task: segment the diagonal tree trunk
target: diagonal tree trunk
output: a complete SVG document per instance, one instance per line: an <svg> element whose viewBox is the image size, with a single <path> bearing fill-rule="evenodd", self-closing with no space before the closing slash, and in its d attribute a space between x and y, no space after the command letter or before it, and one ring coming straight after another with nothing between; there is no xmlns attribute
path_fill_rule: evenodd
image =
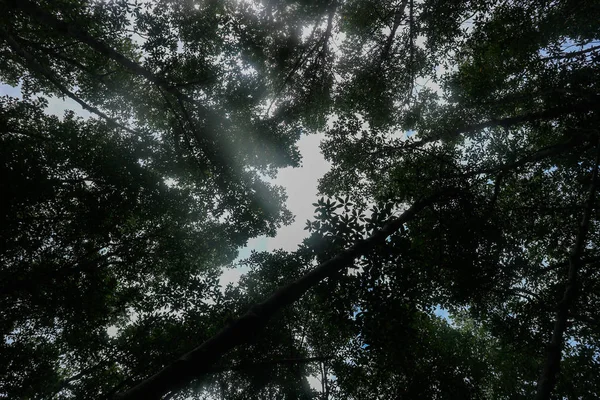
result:
<svg viewBox="0 0 600 400"><path fill-rule="evenodd" d="M589 229L589 222L593 207L598 178L598 166L600 162L600 142L599 140L592 179L584 208L584 212L577 235L575 243L569 256L569 265L567 282L563 297L558 305L554 327L550 343L549 342L546 360L537 386L536 400L549 400L560 370L560 365L562 354L562 349L567 322L572 311L571 308L577 296L577 275L581 264L581 260L585 245L587 233Z"/></svg>
<svg viewBox="0 0 600 400"><path fill-rule="evenodd" d="M251 341L267 324L269 320L276 312L300 299L308 290L336 272L347 267L353 262L355 258L365 253L379 243L384 242L386 238L397 231L406 223L413 219L422 210L456 191L452 189L439 192L416 202L397 218L390 219L381 229L368 238L358 241L352 246L331 259L322 263L299 279L279 289L263 302L255 305L245 314L224 328L212 337L159 372L127 391L118 395L116 399L123 400L158 400L165 394L181 388L196 378L210 371L214 363L227 352L237 346Z"/></svg>

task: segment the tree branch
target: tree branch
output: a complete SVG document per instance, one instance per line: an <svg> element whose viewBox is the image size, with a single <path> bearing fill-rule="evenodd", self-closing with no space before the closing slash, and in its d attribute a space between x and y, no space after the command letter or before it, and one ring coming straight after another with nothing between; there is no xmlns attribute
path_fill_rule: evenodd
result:
<svg viewBox="0 0 600 400"><path fill-rule="evenodd" d="M553 156L562 154L581 143L578 137L573 137L565 142L547 146L516 161L511 163L507 163L496 167L477 171L477 174L484 173L500 172L502 175L510 171L530 163L537 162ZM585 147L586 149L593 145L589 144Z"/></svg>
<svg viewBox="0 0 600 400"><path fill-rule="evenodd" d="M268 107L265 115L268 116L273 106L285 88L289 83L293 77L306 61L314 52L318 47L322 40L320 37L309 50L305 49L301 53L293 66L287 74L283 81L279 87L274 97L270 103ZM320 22L320 18L315 24L307 41L307 43L311 41L313 37Z"/></svg>
<svg viewBox="0 0 600 400"><path fill-rule="evenodd" d="M589 190L579 230L577 234L576 241L569 256L569 265L568 276L565 290L562 299L558 305L554 327L550 343L548 347L547 357L537 386L536 400L549 400L560 370L560 364L562 353L562 349L567 322L571 311L571 307L575 300L577 295L577 277L578 271L581 265L581 256L583 252L589 227L590 218L593 209L594 201L598 178L598 167L600 163L600 140L598 144L592 179Z"/></svg>
<svg viewBox="0 0 600 400"><path fill-rule="evenodd" d="M398 29L401 24L402 20L404 16L405 10L408 0L403 0L403 1L394 14L394 19L392 27L381 53L379 67L381 67L384 61L388 59L392 45Z"/></svg>
<svg viewBox="0 0 600 400"><path fill-rule="evenodd" d="M414 60L415 44L415 39L414 16L414 0L410 0L409 15L409 62L408 67L410 75L410 82L411 80L408 96L408 105L411 102L413 95L415 76Z"/></svg>
<svg viewBox="0 0 600 400"><path fill-rule="evenodd" d="M389 220L382 229L374 233L371 237L359 241L333 258L322 263L299 279L279 289L263 302L255 305L246 313L199 346L181 357L173 363L133 388L116 397L121 400L145 399L152 400L160 399L162 395L182 387L194 379L210 371L212 365L227 352L237 346L250 342L276 312L300 299L306 292L326 278L349 265L357 257L363 254L398 230L406 223L414 218L422 210L444 197L456 192L456 189L448 189L437 193L429 197L417 201L400 216Z"/></svg>
<svg viewBox="0 0 600 400"><path fill-rule="evenodd" d="M555 60L560 59L571 58L591 52L594 52L600 49L600 46L594 46L589 48L574 52L570 52L541 58L540 60L543 61Z"/></svg>
<svg viewBox="0 0 600 400"><path fill-rule="evenodd" d="M15 39L20 42L25 44L44 53L48 56L53 57L82 71L90 75L95 77L97 79L102 80L106 76L115 71L111 71L103 74L99 74L87 66L78 61L68 57L63 54L45 46L37 42L35 42L16 36Z"/></svg>
<svg viewBox="0 0 600 400"><path fill-rule="evenodd" d="M333 357L329 356L322 356L318 357L298 358L279 359L271 360L255 363L243 363L232 365L217 366L207 371L207 373L217 373L227 371L239 371L260 368L272 367L280 365L286 365L305 364L313 362L330 360Z"/></svg>
<svg viewBox="0 0 600 400"><path fill-rule="evenodd" d="M564 106L546 109L541 111L503 118L498 119L494 118L490 120L475 124L465 126L448 132L443 135L445 137L455 137L464 134L477 132L486 129L500 126L506 128L530 122L542 120L551 120L568 114L585 112L595 110L600 103L600 96L594 95L590 100ZM420 147L432 142L439 141L442 137L438 136L424 139L412 142L406 142L405 145L397 147L398 150L410 149L416 147Z"/></svg>
<svg viewBox="0 0 600 400"><path fill-rule="evenodd" d="M536 278L547 273L555 270L564 268L569 266L569 261L564 261L566 262L561 262L550 265L544 268L540 269L533 273L532 278ZM600 256L596 256L592 257L585 258L580 260L580 266L591 264L600 261Z"/></svg>
<svg viewBox="0 0 600 400"><path fill-rule="evenodd" d="M501 180L511 171L530 163L538 162L550 157L563 154L579 145L583 142L582 136L574 135L566 141L544 147L511 163L507 163L488 168L471 171L461 175L452 176L452 178L465 177L471 177L484 174L498 173L496 180ZM590 143L586 143L582 146L582 150L586 150L594 145Z"/></svg>
<svg viewBox="0 0 600 400"><path fill-rule="evenodd" d="M104 359L89 367L82 370L78 373L68 378L66 378L59 382L57 386L52 393L48 398L51 399L55 397L58 393L69 386L73 382L79 380L85 376L107 365L108 361Z"/></svg>
<svg viewBox="0 0 600 400"><path fill-rule="evenodd" d="M68 23L57 18L29 0L11 0L11 6L15 9L20 9L41 23L52 28L61 33L71 37L87 45L99 53L112 60L131 72L144 78L181 101L192 104L203 114L205 126L210 126L216 118L202 103L189 96L182 93L173 85L136 62L91 36L87 31L73 23ZM198 144L204 151L215 167L228 165L226 157L217 150L214 142L221 143L214 129L205 129L204 133L210 138L202 138L197 129L193 129L192 133Z"/></svg>
<svg viewBox="0 0 600 400"><path fill-rule="evenodd" d="M77 103L84 109L104 119L111 124L120 128L136 136L142 136L140 133L132 129L117 121L95 107L81 100L76 94L71 91L64 85L48 70L36 61L34 57L22 48L19 44L4 28L0 27L0 35L2 36L13 51L25 60L20 62L25 68L30 68L43 76L49 81L56 86L59 91L73 100Z"/></svg>
<svg viewBox="0 0 600 400"><path fill-rule="evenodd" d="M177 89L162 78L155 75L149 70L93 37L87 31L73 23L68 23L55 17L30 0L13 0L10 2L14 9L20 9L41 23L52 28L61 33L69 36L87 45L98 52L121 65L130 71L145 78L149 81L160 87L167 92L176 96L184 98L186 101L197 105L203 109L204 106L192 98L181 93Z"/></svg>

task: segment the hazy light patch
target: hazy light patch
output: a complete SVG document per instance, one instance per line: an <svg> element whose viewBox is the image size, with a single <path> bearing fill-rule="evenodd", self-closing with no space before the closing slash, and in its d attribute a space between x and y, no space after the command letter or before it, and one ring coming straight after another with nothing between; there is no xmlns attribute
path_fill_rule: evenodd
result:
<svg viewBox="0 0 600 400"><path fill-rule="evenodd" d="M127 320L126 324L121 328L124 329L134 324L139 320L140 315L133 307L128 307L127 312L126 310L127 316ZM115 325L112 325L108 327L107 326L106 331L107 335L112 338L119 336L121 329Z"/></svg>
<svg viewBox="0 0 600 400"><path fill-rule="evenodd" d="M165 178L164 181L165 185L169 187L169 188L176 187L179 183L176 179L172 178Z"/></svg>
<svg viewBox="0 0 600 400"><path fill-rule="evenodd" d="M299 140L298 145L302 158L302 168L293 168L289 167L281 169L272 183L280 185L284 187L288 196L287 207L295 216L295 222L279 229L275 238L269 238L267 244L267 250L271 251L280 248L293 252L306 236L304 228L307 219L313 219L315 209L312 205L317 199L317 189L318 181L331 167L330 163L326 161L320 151L319 144L324 137L323 133L314 135L304 136Z"/></svg>
<svg viewBox="0 0 600 400"><path fill-rule="evenodd" d="M314 28L314 24L313 26L303 26L302 29L301 38L303 42L305 42L310 38Z"/></svg>
<svg viewBox="0 0 600 400"><path fill-rule="evenodd" d="M219 280L219 284L222 291L225 289L228 284L237 284L242 276L249 271L249 267L241 266L236 268L224 268L221 276Z"/></svg>
<svg viewBox="0 0 600 400"><path fill-rule="evenodd" d="M319 144L323 138L323 134L304 136L298 142L299 150L302 156L302 168L296 168L289 167L281 169L275 179L267 178L267 181L284 187L288 196L286 206L296 217L292 224L280 228L275 238L270 238L263 236L248 240L248 245L241 249L236 260L236 263L250 256L252 250L259 251L270 251L281 248L287 251L295 251L306 236L305 221L314 217L314 208L312 204L318 199L317 192L318 179L330 169L330 163L325 160L320 151ZM239 266L235 268L224 268L219 283L223 290L229 283L237 283L242 275L248 272L248 267Z"/></svg>
<svg viewBox="0 0 600 400"><path fill-rule="evenodd" d="M133 43L137 45L141 48L146 43L146 39L136 32L131 34L130 38ZM144 58L142 54L142 59Z"/></svg>
<svg viewBox="0 0 600 400"><path fill-rule="evenodd" d="M54 96L45 97L48 101L48 105L45 110L44 110L46 114L56 116L61 119L63 118L66 111L71 110L79 117L86 119L90 117L91 113L86 110L80 105L72 99L67 97L61 98Z"/></svg>
<svg viewBox="0 0 600 400"><path fill-rule="evenodd" d="M245 247L240 250L236 261L239 261L248 258L251 254L252 250L259 252L266 251L267 247L268 238L265 236L261 236L259 237L250 239Z"/></svg>
<svg viewBox="0 0 600 400"><path fill-rule="evenodd" d="M240 59L236 60L237 63L240 68L240 73L244 76L258 76L258 72L257 72L256 68L243 61ZM249 97L251 97L250 94Z"/></svg>
<svg viewBox="0 0 600 400"><path fill-rule="evenodd" d="M320 390L322 386L321 381L317 376L318 375L309 375L307 378L307 380L310 386L313 390Z"/></svg>
<svg viewBox="0 0 600 400"><path fill-rule="evenodd" d="M106 331L108 336L111 338L114 338L118 336L119 328L118 330L117 326L112 325L114 326L109 326Z"/></svg>

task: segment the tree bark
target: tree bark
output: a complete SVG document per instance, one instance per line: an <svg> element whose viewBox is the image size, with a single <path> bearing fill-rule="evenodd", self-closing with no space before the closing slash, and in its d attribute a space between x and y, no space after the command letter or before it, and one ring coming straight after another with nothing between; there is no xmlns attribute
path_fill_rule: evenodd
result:
<svg viewBox="0 0 600 400"><path fill-rule="evenodd" d="M397 231L406 223L414 218L420 211L457 190L449 189L437 193L429 197L417 201L403 213L399 217L390 219L381 229L368 238L359 241L333 258L322 263L299 279L279 289L263 302L255 305L245 314L224 328L212 337L159 372L124 393L119 394L116 398L120 400L157 400L167 393L181 388L196 378L210 371L214 363L227 352L237 346L251 341L259 331L265 327L270 319L276 312L300 299L303 294L326 278L349 265L357 257L365 253Z"/></svg>
<svg viewBox="0 0 600 400"><path fill-rule="evenodd" d="M390 33L387 38L380 57L379 67L381 67L384 61L386 61L389 57L390 51L398 29L403 19L405 13L405 9L408 2L408 0L404 0L395 12L394 15L394 19L392 27Z"/></svg>
<svg viewBox="0 0 600 400"><path fill-rule="evenodd" d="M536 400L549 400L560 370L560 365L562 354L562 348L564 340L564 335L569 317L571 313L571 308L577 296L577 275L579 270L589 228L589 221L593 208L598 176L598 166L600 162L600 140L598 145L593 174L580 226L577 234L576 241L569 256L569 265L567 282L563 297L558 306L552 337L548 347L546 360L540 377L538 381L537 388Z"/></svg>

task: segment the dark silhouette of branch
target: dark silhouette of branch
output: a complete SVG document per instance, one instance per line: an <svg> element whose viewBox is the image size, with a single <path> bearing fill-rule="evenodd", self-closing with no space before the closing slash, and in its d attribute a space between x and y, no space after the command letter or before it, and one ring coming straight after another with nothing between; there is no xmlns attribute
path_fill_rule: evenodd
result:
<svg viewBox="0 0 600 400"><path fill-rule="evenodd" d="M56 30L57 31L87 45L106 57L116 62L130 71L145 78L149 81L160 87L167 92L183 99L200 107L205 108L202 104L190 97L181 93L177 89L162 78L157 76L151 71L100 41L93 37L81 27L74 23L69 23L57 18L30 0L14 0L9 3L16 9L20 9L41 23Z"/></svg>
<svg viewBox="0 0 600 400"><path fill-rule="evenodd" d="M37 133L26 130L21 127L17 127L8 125L6 121L2 121L3 126L2 130L1 135L9 135L11 134L24 136L46 142L53 140L49 137L47 137Z"/></svg>
<svg viewBox="0 0 600 400"><path fill-rule="evenodd" d="M37 50L49 56L62 61L92 76L101 81L105 77L115 72L116 71L109 71L105 73L100 74L78 61L68 57L61 53L39 43L16 36L15 37L16 40Z"/></svg>
<svg viewBox="0 0 600 400"><path fill-rule="evenodd" d="M587 235L589 228L590 217L593 210L595 196L598 178L598 167L600 163L600 140L598 144L592 179L587 197L583 215L574 245L569 256L569 266L566 286L563 297L559 303L552 335L548 348L546 360L540 377L537 386L536 400L549 400L560 370L560 365L564 336L569 316L571 312L571 307L575 300L577 295L577 276L581 263L581 257L584 250Z"/></svg>
<svg viewBox="0 0 600 400"><path fill-rule="evenodd" d="M328 7L328 21L326 30L320 38L308 49L303 50L277 90L277 92L267 108L265 115L269 115L271 110L286 87L291 81L293 77L299 70L315 52L322 43L323 46L318 55L324 59L326 55L329 41L332 33L334 16L337 9L337 1L333 0ZM321 19L318 19L313 28L307 42L310 42L314 36L317 29L320 23Z"/></svg>
<svg viewBox="0 0 600 400"><path fill-rule="evenodd" d="M569 266L569 261L564 261L550 265L544 268L538 270L531 276L535 278L555 270L565 268ZM591 257L585 258L580 260L580 266L591 264L600 261L600 256Z"/></svg>
<svg viewBox="0 0 600 400"><path fill-rule="evenodd" d="M165 102L167 108L172 114L177 126L174 130L175 131L174 144L175 148L179 150L179 146L178 137L181 136L184 140L186 147L190 154L193 154L193 146L188 136L185 135L186 130L185 127L185 122L190 123L188 114L185 114L184 117L188 117L184 123L180 114L170 100L165 92L159 88L159 91ZM194 159L198 165L201 172L203 169L200 160L195 156ZM178 155L180 156L179 151L177 151Z"/></svg>
<svg viewBox="0 0 600 400"><path fill-rule="evenodd" d="M51 399L64 389L69 387L72 382L76 381L93 372L107 365L108 365L108 361L104 359L89 367L82 370L77 374L63 380L59 382L57 386L52 393L48 398Z"/></svg>
<svg viewBox="0 0 600 400"><path fill-rule="evenodd" d="M338 5L337 0L332 0L330 6L329 5L328 18L327 27L324 36L323 50L322 52L324 58L328 50L328 45L332 35L333 29L333 22L334 18Z"/></svg>
<svg viewBox="0 0 600 400"><path fill-rule="evenodd" d="M544 57L539 60L543 61L554 60L560 59L571 58L591 52L594 52L600 49L600 46L594 46L589 48L578 51L565 53L552 56Z"/></svg>
<svg viewBox="0 0 600 400"><path fill-rule="evenodd" d="M546 109L541 111L535 112L503 118L494 118L490 120L475 124L469 125L450 131L445 134L416 141L407 141L404 145L395 147L398 150L411 149L416 147L420 147L439 140L446 137L454 137L465 134L478 132L488 128L499 127L507 128L529 122L544 120L552 120L565 115L586 112L594 110L600 105L600 96L594 95L588 100L568 105Z"/></svg>
<svg viewBox="0 0 600 400"><path fill-rule="evenodd" d="M460 174L453 176L453 178L462 177L471 177L483 174L488 174L497 173L495 191L494 193L497 198L496 190L499 190L498 186L508 173L528 164L541 161L550 157L566 153L584 142L582 135L573 135L566 141L544 147L519 159L519 160L509 163L501 164L493 167L470 171L464 174ZM580 149L585 150L592 147L593 143L585 143Z"/></svg>
<svg viewBox="0 0 600 400"><path fill-rule="evenodd" d="M283 91L290 82L292 78L314 52L318 47L321 42L322 42L323 38L319 38L314 44L308 51L304 50L300 55L294 65L286 75L283 81L279 87L273 99L270 103L267 109L266 114L268 116L273 106L280 96ZM309 37L308 42L314 37L314 34L318 26L319 20L315 25Z"/></svg>
<svg viewBox="0 0 600 400"><path fill-rule="evenodd" d="M333 356L319 356L321 357L294 358L270 360L254 363L242 363L231 365L217 366L207 371L206 374L211 374L231 371L262 370L279 366L305 364L316 362L320 362L331 360ZM177 394L178 390L172 390L161 399L166 400L171 398ZM218 381L222 395L221 397L224 398L224 390L222 377L218 377Z"/></svg>
<svg viewBox="0 0 600 400"><path fill-rule="evenodd" d="M227 159L218 149L217 143L221 143L213 125L217 118L212 112L199 101L179 91L176 87L146 68L134 61L92 36L84 29L76 24L66 22L57 18L29 0L10 1L12 8L21 10L41 23L88 46L104 56L114 61L132 73L142 77L167 93L171 94L180 101L194 105L205 120L203 125L212 129L203 129L203 134L209 137L204 137L200 134L198 129L192 129L191 131L198 144L215 167L228 165Z"/></svg>
<svg viewBox="0 0 600 400"><path fill-rule="evenodd" d="M475 175L498 172L501 174L505 174L510 171L514 170L527 164L541 161L550 157L563 154L580 144L581 142L580 137L574 136L567 141L553 145L547 146L535 152L523 157L515 162L502 164L496 167L481 170L470 173L471 176ZM583 148L586 149L592 147L592 144L588 144Z"/></svg>
<svg viewBox="0 0 600 400"><path fill-rule="evenodd" d="M390 51L395 37L398 29L400 27L402 20L404 16L406 5L408 4L408 0L403 0L403 1L394 14L394 19L392 27L381 53L379 66L381 66L389 57Z"/></svg>
<svg viewBox="0 0 600 400"><path fill-rule="evenodd" d="M371 155L401 152L402 151L418 149L430 143L436 142L444 137L449 137L458 136L462 134L476 132L488 128L501 126L506 128L528 122L554 119L564 115L575 113L591 111L597 108L600 104L600 96L589 96L590 100L564 106L547 109L543 111L531 113L499 119L493 119L476 124L470 125L451 131L445 135L440 135L419 140L408 140L398 145L392 145L384 146L378 150L370 152ZM470 176L484 173L496 172L500 170L510 170L530 162L538 161L548 157L562 153L581 142L581 135L576 135L565 142L545 147L517 162L504 166L475 171L469 173ZM583 130L578 128L572 128L576 130ZM589 143L587 147L593 147Z"/></svg>
<svg viewBox="0 0 600 400"><path fill-rule="evenodd" d="M21 47L19 44L4 28L0 27L0 34L4 39L13 51L23 59L19 61L23 66L37 72L43 76L54 85L56 86L59 91L73 100L86 110L101 117L109 123L122 129L136 136L142 136L140 133L132 129L117 121L95 107L81 100L76 94L71 91L56 78L51 72L36 61L34 57Z"/></svg>
<svg viewBox="0 0 600 400"><path fill-rule="evenodd" d="M577 321L585 323L592 326L596 326L600 325L600 321L597 319L583 315L579 314L574 314L576 315L572 315L572 318Z"/></svg>
<svg viewBox="0 0 600 400"><path fill-rule="evenodd" d="M410 0L409 13L409 61L408 66L410 77L410 85L409 89L408 94L407 104L410 104L413 96L414 85L415 79L414 56L415 48L415 38L414 15L414 0Z"/></svg>
<svg viewBox="0 0 600 400"><path fill-rule="evenodd" d="M545 306L545 303L542 297L538 294L526 289L520 288L508 288L504 289L506 293L508 293L513 294L519 296L520 296L530 301L533 299L537 301L541 306Z"/></svg>
<svg viewBox="0 0 600 400"><path fill-rule="evenodd" d="M492 212L492 211L495 207L497 203L501 189L504 179L504 174L500 173L496 178L494 184L494 190L488 206L488 212Z"/></svg>
<svg viewBox="0 0 600 400"><path fill-rule="evenodd" d="M398 217L390 219L381 229L368 238L356 242L350 247L331 259L322 263L297 280L279 289L264 301L255 305L245 314L224 328L202 344L159 372L127 391L116 397L121 400L145 399L149 400L160 399L164 394L181 388L194 379L205 374L211 370L213 364L227 352L237 346L252 341L259 332L265 327L269 320L276 312L300 299L307 291L325 279L340 270L346 268L358 257L371 249L401 228L404 224L416 217L420 211L447 196L456 193L457 189L448 189L417 201L402 214Z"/></svg>
<svg viewBox="0 0 600 400"><path fill-rule="evenodd" d="M181 88L191 86L200 85L208 83L212 79L208 78L202 78L204 79L199 79L191 81L186 82L176 83L173 85L177 88Z"/></svg>
<svg viewBox="0 0 600 400"><path fill-rule="evenodd" d="M486 174L496 174L494 192L490 205L492 206L497 199L502 182L509 173L528 164L538 162L557 155L564 154L581 145L578 149L585 150L594 146L591 142L584 143L584 135L573 135L565 141L544 147L521 158L513 162L501 164L496 166L463 172L455 164L449 163L447 159L423 149L415 147L410 150L415 151L419 151L429 156L435 157L438 162L446 164L457 171L455 174L446 176L451 179L462 178L468 178ZM369 155L377 155L400 150L404 150L408 147L402 146L393 146L370 152Z"/></svg>

